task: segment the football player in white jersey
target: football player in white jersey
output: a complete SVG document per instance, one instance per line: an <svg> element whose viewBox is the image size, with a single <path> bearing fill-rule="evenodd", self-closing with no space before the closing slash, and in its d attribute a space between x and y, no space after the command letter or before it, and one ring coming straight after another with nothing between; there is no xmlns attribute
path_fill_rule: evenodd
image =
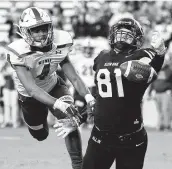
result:
<svg viewBox="0 0 172 169"><path fill-rule="evenodd" d="M57 31L53 31L52 21L49 15L42 9L35 7L31 7L24 10L20 17L19 24L19 28L22 39L15 41L7 46L8 51L7 56L8 61L14 69L14 80L19 96L19 102L21 105L24 119L32 136L39 141L45 140L49 134L47 120L48 108L52 111L53 115L59 119L68 118L72 120L77 126L83 120L73 105L73 99L65 83L56 73L59 64L67 77L73 85L84 98L89 105L94 102L94 98L90 93L88 89L84 84L80 77L77 74L74 68L68 58L68 53L70 52L73 41L69 33L61 30ZM65 138L66 146L72 161L72 165L73 169L80 169L82 164L82 152L80 136L78 130L74 130L70 135L68 132L72 132L66 130L61 133Z"/></svg>

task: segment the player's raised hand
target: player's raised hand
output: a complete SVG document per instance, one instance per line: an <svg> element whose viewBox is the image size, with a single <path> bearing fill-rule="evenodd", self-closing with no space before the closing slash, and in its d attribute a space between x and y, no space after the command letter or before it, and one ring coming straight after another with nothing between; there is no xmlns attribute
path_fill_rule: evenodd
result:
<svg viewBox="0 0 172 169"><path fill-rule="evenodd" d="M57 136L60 137L64 138L69 134L77 129L78 125L77 127L76 123L72 123L74 122L70 119L66 118L67 119L62 119L58 120L54 126L52 127L56 128L55 131L56 132L58 133Z"/></svg>
<svg viewBox="0 0 172 169"><path fill-rule="evenodd" d="M161 34L157 31L154 31L152 35L151 41L151 45L155 51L156 51L158 55L162 55L165 54L166 50L165 43L164 44L164 39L163 39Z"/></svg>

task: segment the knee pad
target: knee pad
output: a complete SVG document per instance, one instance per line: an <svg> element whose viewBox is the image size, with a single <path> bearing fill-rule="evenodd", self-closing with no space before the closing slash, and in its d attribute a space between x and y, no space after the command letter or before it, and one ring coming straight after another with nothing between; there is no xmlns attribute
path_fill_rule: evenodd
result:
<svg viewBox="0 0 172 169"><path fill-rule="evenodd" d="M44 126L43 124L41 129L41 127L36 129L37 128L33 128L33 126L28 126L29 131L30 133L33 137L34 138L38 140L38 141L42 141L46 139L48 137L49 133L49 131L48 124L44 124ZM34 127L39 127L37 126L36 126Z"/></svg>

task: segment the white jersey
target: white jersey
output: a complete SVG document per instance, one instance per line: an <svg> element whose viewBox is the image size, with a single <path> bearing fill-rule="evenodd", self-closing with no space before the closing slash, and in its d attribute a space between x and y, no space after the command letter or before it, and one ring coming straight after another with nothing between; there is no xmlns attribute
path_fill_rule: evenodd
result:
<svg viewBox="0 0 172 169"><path fill-rule="evenodd" d="M87 58L82 55L77 54L72 58L70 58L71 61L79 75L85 84L86 86L91 88L91 87L95 86L94 80L94 76L95 72L93 70L94 58Z"/></svg>
<svg viewBox="0 0 172 169"><path fill-rule="evenodd" d="M85 84L86 86L90 88L95 86L94 80L95 72L93 71L94 59L99 54L101 50L105 49L109 49L108 41L103 38L94 38L87 37L83 38L77 39L74 41L73 50L70 54L70 60L74 66L79 75ZM88 55L84 49L84 47L89 47L89 46L94 48L93 51L92 56L86 56Z"/></svg>
<svg viewBox="0 0 172 169"><path fill-rule="evenodd" d="M22 39L15 41L7 46L8 51L7 54L7 59L12 66L13 67L17 65L24 66L28 68L32 74L35 80L36 85L38 86L47 92L51 91L57 82L57 76L56 71L58 67L59 63L63 61L70 51L72 46L73 42L72 38L68 32L60 30L56 30L58 31L54 31L54 39L53 43L52 48L50 51L46 52L35 51L31 51L30 46ZM14 69L14 73L13 73L15 85L18 92L22 95L30 97L26 90L20 81Z"/></svg>

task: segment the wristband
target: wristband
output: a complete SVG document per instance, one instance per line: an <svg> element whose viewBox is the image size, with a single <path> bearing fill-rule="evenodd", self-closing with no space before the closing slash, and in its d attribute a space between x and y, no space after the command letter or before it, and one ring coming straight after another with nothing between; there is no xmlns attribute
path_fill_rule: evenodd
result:
<svg viewBox="0 0 172 169"><path fill-rule="evenodd" d="M93 96L90 94L86 94L85 97L84 97L86 102L88 103L94 100L95 100Z"/></svg>
<svg viewBox="0 0 172 169"><path fill-rule="evenodd" d="M57 99L54 104L53 107L54 111L56 109L58 109L63 112L67 111L65 110L71 105L69 104L64 102L58 99Z"/></svg>

